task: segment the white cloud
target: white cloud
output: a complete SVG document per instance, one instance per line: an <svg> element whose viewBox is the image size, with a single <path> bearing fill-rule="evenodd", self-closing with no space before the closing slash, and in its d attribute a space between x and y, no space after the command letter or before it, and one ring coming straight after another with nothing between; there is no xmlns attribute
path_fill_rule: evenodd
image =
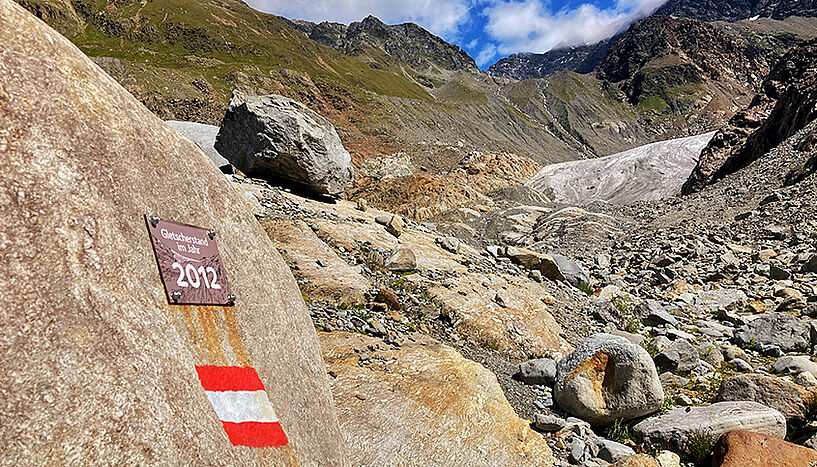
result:
<svg viewBox="0 0 817 467"><path fill-rule="evenodd" d="M497 56L498 50L497 46L494 44L488 44L484 46L475 59L476 63L481 67L493 63L493 59Z"/></svg>
<svg viewBox="0 0 817 467"><path fill-rule="evenodd" d="M601 9L591 4L584 4L572 10L564 9L552 14L541 0L529 0L517 1L497 0L483 10L488 20L485 30L499 43L498 52L504 54L523 52L543 53L558 46L571 46L594 43L612 36L621 31L635 21L647 16L667 0L617 0L611 8Z"/></svg>
<svg viewBox="0 0 817 467"><path fill-rule="evenodd" d="M316 22L331 21L347 24L360 20L369 15L373 15L388 24L407 22L415 22L438 36L449 37L457 34L460 26L468 20L470 7L477 2L473 0L246 0L249 5L259 10L283 16L292 19L302 19Z"/></svg>

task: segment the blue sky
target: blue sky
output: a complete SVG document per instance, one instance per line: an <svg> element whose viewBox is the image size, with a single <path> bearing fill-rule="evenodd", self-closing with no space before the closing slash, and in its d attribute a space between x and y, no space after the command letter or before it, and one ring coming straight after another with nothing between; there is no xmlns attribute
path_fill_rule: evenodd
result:
<svg viewBox="0 0 817 467"><path fill-rule="evenodd" d="M649 14L667 0L386 0L244 0L256 9L294 19L348 23L359 20L371 14L390 24L412 21L466 50L483 69L513 52L545 52L553 48L598 42L612 36L633 22Z"/></svg>

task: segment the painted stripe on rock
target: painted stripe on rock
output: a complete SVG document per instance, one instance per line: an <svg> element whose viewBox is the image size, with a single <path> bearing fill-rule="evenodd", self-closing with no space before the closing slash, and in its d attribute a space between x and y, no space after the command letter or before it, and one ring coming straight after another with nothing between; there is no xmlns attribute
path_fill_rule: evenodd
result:
<svg viewBox="0 0 817 467"><path fill-rule="evenodd" d="M265 391L229 391L223 392L205 391L220 420L227 422L241 423L242 422L276 422L278 421L273 408L268 399Z"/></svg>
<svg viewBox="0 0 817 467"><path fill-rule="evenodd" d="M195 367L202 385L206 391L257 391L265 389L255 369L251 367L227 366L197 366Z"/></svg>
<svg viewBox="0 0 817 467"><path fill-rule="evenodd" d="M240 423L222 422L229 439L233 445L261 448L268 447L281 447L287 444L288 440L279 422L271 423L262 423L250 422Z"/></svg>

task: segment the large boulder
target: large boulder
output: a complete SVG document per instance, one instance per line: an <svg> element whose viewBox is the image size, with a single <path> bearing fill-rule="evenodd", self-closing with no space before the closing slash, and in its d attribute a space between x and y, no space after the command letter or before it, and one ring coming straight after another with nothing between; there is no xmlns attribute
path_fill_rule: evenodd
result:
<svg viewBox="0 0 817 467"><path fill-rule="evenodd" d="M666 448L678 452L688 452L694 448L690 443L699 445L715 443L722 434L735 430L747 430L770 435L779 438L784 438L786 434L786 421L783 415L776 410L755 402L743 401L739 402L719 402L705 407L679 407L641 421L633 427L634 431L646 444Z"/></svg>
<svg viewBox="0 0 817 467"><path fill-rule="evenodd" d="M239 92L235 92L229 104L216 140L215 149L241 171L248 175L264 178L285 180L321 195L338 196L353 182L354 173L350 154L345 150L333 125L323 117L299 103L288 98L276 95L260 96L246 96Z"/></svg>
<svg viewBox="0 0 817 467"><path fill-rule="evenodd" d="M96 463L123 465L171 464L176 465L344 465L346 454L316 334L293 277L240 196L202 151L157 118L68 41L10 0L0 0L0 218L0 284L3 318L0 322L0 406L4 412L0 435L3 461L32 465L66 465ZM144 214L215 229L223 264L237 301L234 307L168 305L148 233ZM267 388L265 392L289 441L285 447L258 448L233 446L202 385L196 366L253 367L259 378L247 382ZM253 440L262 433L248 430Z"/></svg>
<svg viewBox="0 0 817 467"><path fill-rule="evenodd" d="M465 358L453 348L418 334L415 342L407 342L399 347L387 346L380 340L357 334L335 332L320 334L323 354L333 378L331 382L339 413L342 429L352 456L358 465L533 466L553 466L553 456L545 439L530 428L529 423L517 415L507 400L495 375L479 364Z"/></svg>
<svg viewBox="0 0 817 467"><path fill-rule="evenodd" d="M812 416L815 400L815 391L808 389L784 379L758 374L747 374L733 377L728 379L723 382L716 397L717 401L754 401L776 409L784 415L790 427L798 428L803 426Z"/></svg>
<svg viewBox="0 0 817 467"><path fill-rule="evenodd" d="M811 345L810 330L809 324L796 316L774 314L763 316L757 318L737 329L734 335L735 344L745 347L759 347L771 345L776 345L785 352L801 352L808 351Z"/></svg>
<svg viewBox="0 0 817 467"><path fill-rule="evenodd" d="M628 420L649 414L659 410L663 402L664 393L654 364L646 350L622 337L606 334L596 334L585 341L558 364L556 383L554 389L554 398L561 408L594 424L606 424L618 419Z"/></svg>
<svg viewBox="0 0 817 467"><path fill-rule="evenodd" d="M725 434L719 439L713 450L712 467L772 466L783 467L795 467L808 466L817 464L817 451L770 436L758 433L737 430Z"/></svg>

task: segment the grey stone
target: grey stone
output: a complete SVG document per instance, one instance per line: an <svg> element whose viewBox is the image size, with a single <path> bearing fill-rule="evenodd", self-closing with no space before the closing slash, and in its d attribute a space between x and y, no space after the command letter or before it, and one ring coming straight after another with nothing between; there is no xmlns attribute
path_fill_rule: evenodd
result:
<svg viewBox="0 0 817 467"><path fill-rule="evenodd" d="M445 250L455 254L458 253L461 245L461 241L455 237L441 237L436 239L436 243Z"/></svg>
<svg viewBox="0 0 817 467"><path fill-rule="evenodd" d="M239 92L234 92L229 104L216 140L215 149L237 168L246 174L263 178L282 179L323 195L340 196L353 181L354 175L350 154L345 150L333 125L323 117L294 100L279 95L257 96L246 96Z"/></svg>
<svg viewBox="0 0 817 467"><path fill-rule="evenodd" d="M592 440L596 448L596 457L597 457L607 462L613 463L629 456L635 455L635 451L627 445L610 440L599 438L601 439Z"/></svg>
<svg viewBox="0 0 817 467"><path fill-rule="evenodd" d="M415 270L417 266L416 257L412 250L404 247L400 247L392 253L385 261L385 268L393 272L410 272Z"/></svg>
<svg viewBox="0 0 817 467"><path fill-rule="evenodd" d="M643 320L645 324L654 326L667 324L671 326L677 326L679 323L677 319L669 313L666 310L661 303L656 300L647 300L639 305L639 315L644 316Z"/></svg>
<svg viewBox="0 0 817 467"><path fill-rule="evenodd" d="M568 461L574 464L584 464L588 456L586 456L587 446L584 440L578 437L574 438L569 447Z"/></svg>
<svg viewBox="0 0 817 467"><path fill-rule="evenodd" d="M559 271L566 281L572 285L577 286L583 283L588 285L590 282L590 278L587 272L578 264L559 254L552 254L551 256L557 266Z"/></svg>
<svg viewBox="0 0 817 467"><path fill-rule="evenodd" d="M566 421L560 417L553 415L538 414L534 415L533 426L538 430L545 432L553 432L561 430L566 427Z"/></svg>
<svg viewBox="0 0 817 467"><path fill-rule="evenodd" d="M772 366L773 371L780 374L798 374L804 372L808 372L817 377L817 363L813 362L808 356L784 356L777 359Z"/></svg>
<svg viewBox="0 0 817 467"><path fill-rule="evenodd" d="M811 344L809 324L796 317L785 315L765 315L753 320L737 329L733 338L735 343L744 347L777 345L783 352L796 351L807 351Z"/></svg>
<svg viewBox="0 0 817 467"><path fill-rule="evenodd" d="M557 365L557 379L554 389L554 398L561 408L594 424L605 424L617 419L627 420L652 413L660 409L664 396L660 381L653 362L646 350L620 337L604 334L596 334L585 341Z"/></svg>
<svg viewBox="0 0 817 467"><path fill-rule="evenodd" d="M782 438L786 436L786 421L784 416L778 411L756 402L742 401L738 402L719 402L708 406L676 408L641 421L633 427L634 432L648 445L665 447L677 452L687 452L688 442L694 435L701 435L707 438L713 443L724 433L736 430L745 430Z"/></svg>
<svg viewBox="0 0 817 467"><path fill-rule="evenodd" d="M684 339L678 339L672 343L669 347L662 351L654 357L654 361L658 369L680 374L687 374L700 365L699 354L697 349L690 344L690 342Z"/></svg>
<svg viewBox="0 0 817 467"><path fill-rule="evenodd" d="M551 386L555 380L557 371L555 360L544 358L540 359L535 359L524 362L519 365L519 376L520 380L528 384Z"/></svg>
<svg viewBox="0 0 817 467"><path fill-rule="evenodd" d="M812 413L811 409L813 394L799 385L782 378L757 374L748 374L730 377L722 383L716 397L716 401L754 401L772 408L783 414L790 426L799 427L803 426Z"/></svg>
<svg viewBox="0 0 817 467"><path fill-rule="evenodd" d="M751 372L755 370L750 363L743 359L735 358L729 361L729 362L734 365L736 370L742 372Z"/></svg>
<svg viewBox="0 0 817 467"><path fill-rule="evenodd" d="M392 215L377 215L374 220L377 224L384 225L384 226L388 224L392 217Z"/></svg>
<svg viewBox="0 0 817 467"><path fill-rule="evenodd" d="M183 135L189 139L200 148L221 171L229 174L234 172L234 169L228 160L222 156L218 152L214 147L217 135L219 131L219 127L200 123L183 121L167 120L166 123Z"/></svg>

